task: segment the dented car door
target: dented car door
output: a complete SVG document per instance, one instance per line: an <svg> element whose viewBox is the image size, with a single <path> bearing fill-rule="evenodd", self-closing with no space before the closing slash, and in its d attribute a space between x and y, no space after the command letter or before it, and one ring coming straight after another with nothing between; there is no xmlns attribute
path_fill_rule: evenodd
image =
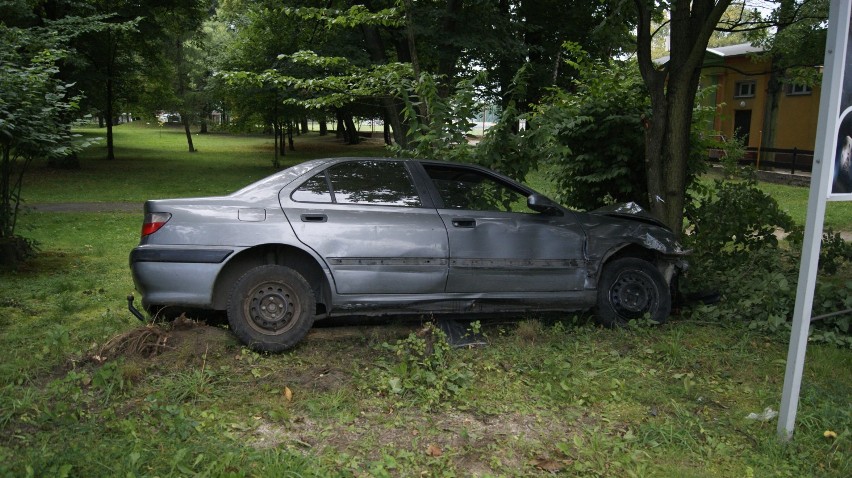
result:
<svg viewBox="0 0 852 478"><path fill-rule="evenodd" d="M446 230L434 208L425 207L404 162L359 160L340 163L320 172L293 188L288 196L280 198L286 214L299 240L323 257L331 271L337 294L415 294L444 292L448 263L448 243Z"/></svg>
<svg viewBox="0 0 852 478"><path fill-rule="evenodd" d="M528 193L514 184L477 168L436 163L422 163L434 189L439 213L448 231L450 256L447 292L477 292L490 293L513 292L556 292L582 289L585 281L584 232L572 213L549 214L532 211L527 204Z"/></svg>

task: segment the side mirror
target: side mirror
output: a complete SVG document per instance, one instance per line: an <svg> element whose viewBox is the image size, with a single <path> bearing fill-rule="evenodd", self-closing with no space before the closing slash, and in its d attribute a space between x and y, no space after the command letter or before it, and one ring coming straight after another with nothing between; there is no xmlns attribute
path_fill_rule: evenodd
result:
<svg viewBox="0 0 852 478"><path fill-rule="evenodd" d="M529 208L537 212L545 214L561 216L563 213L560 207L554 202L545 196L538 193L533 193L528 197L527 204Z"/></svg>

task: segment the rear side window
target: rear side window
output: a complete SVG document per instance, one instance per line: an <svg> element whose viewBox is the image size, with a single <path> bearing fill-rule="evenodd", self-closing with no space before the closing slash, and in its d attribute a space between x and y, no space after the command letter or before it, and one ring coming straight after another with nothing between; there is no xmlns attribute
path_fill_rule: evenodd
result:
<svg viewBox="0 0 852 478"><path fill-rule="evenodd" d="M293 200L301 202L310 202L411 207L420 207L421 201L405 165L401 162L373 161L353 161L339 164L331 167L325 171L314 176L300 186L292 195Z"/></svg>
<svg viewBox="0 0 852 478"><path fill-rule="evenodd" d="M300 202L307 202L328 203L332 203L332 197L328 182L326 178L326 174L324 171L312 177L296 190L292 195L292 200Z"/></svg>

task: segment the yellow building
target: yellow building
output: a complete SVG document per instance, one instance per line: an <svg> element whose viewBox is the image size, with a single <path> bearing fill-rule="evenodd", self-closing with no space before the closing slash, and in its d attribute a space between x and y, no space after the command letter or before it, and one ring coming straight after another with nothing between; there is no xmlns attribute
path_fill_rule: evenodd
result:
<svg viewBox="0 0 852 478"><path fill-rule="evenodd" d="M767 93L770 74L769 60L756 61L753 54L763 50L748 43L726 47L708 48L702 72L702 86L716 86L715 103L717 110L713 127L728 139L737 131L737 136L745 139L747 147L757 149L771 147L764 142ZM796 85L785 85L779 93L775 137L773 148L782 149L814 150L819 106L819 86L811 87Z"/></svg>

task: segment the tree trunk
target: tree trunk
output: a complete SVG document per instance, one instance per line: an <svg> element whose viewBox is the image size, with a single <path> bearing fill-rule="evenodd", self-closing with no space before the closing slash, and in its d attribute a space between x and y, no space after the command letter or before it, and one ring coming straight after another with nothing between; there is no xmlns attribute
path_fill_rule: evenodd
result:
<svg viewBox="0 0 852 478"><path fill-rule="evenodd" d="M683 220L687 175L687 163L690 156L690 136L694 104L700 76L700 69L710 36L731 0L674 0L671 4L670 32L672 48L669 61L662 69L658 68L651 59L652 13L649 3L642 0L634 0L638 15L637 44L637 55L641 74L651 97L652 117L645 122L646 132L645 158L648 177L648 192L651 211L680 237L683 230Z"/></svg>
<svg viewBox="0 0 852 478"><path fill-rule="evenodd" d="M206 117L201 119L199 134L208 134L208 121Z"/></svg>
<svg viewBox="0 0 852 478"><path fill-rule="evenodd" d="M355 145L359 143L359 139L358 132L353 119L352 115L348 113L344 115L344 122L346 127L347 133L347 143L351 145Z"/></svg>
<svg viewBox="0 0 852 478"><path fill-rule="evenodd" d="M113 134L113 82L111 76L110 69L109 66L106 81L106 101L107 135L107 160L115 160Z"/></svg>
<svg viewBox="0 0 852 478"><path fill-rule="evenodd" d="M10 237L14 234L13 217L14 206L11 191L12 166L11 162L10 147L5 144L0 148L2 151L2 159L0 159L0 238L6 237Z"/></svg>
<svg viewBox="0 0 852 478"><path fill-rule="evenodd" d="M301 119L301 133L306 135L309 131L309 127L308 118L304 115Z"/></svg>
<svg viewBox="0 0 852 478"><path fill-rule="evenodd" d="M115 160L113 136L113 119L114 115L113 106L114 96L113 87L113 63L115 60L114 44L111 29L107 28L107 44L109 51L109 55L106 66L106 112L105 112L107 127L107 160Z"/></svg>
<svg viewBox="0 0 852 478"><path fill-rule="evenodd" d="M343 115L342 111L338 109L336 113L336 138L344 140L344 142L348 142L347 132L344 125Z"/></svg>
<svg viewBox="0 0 852 478"><path fill-rule="evenodd" d="M439 87L439 95L443 98L448 98L452 92L451 85L456 76L458 61L461 51L457 46L448 41L438 47L441 53L438 64L438 74L443 76L444 80ZM447 0L444 19L442 26L442 39L450 39L457 35L458 25L457 19L461 15L464 2L461 0Z"/></svg>
<svg viewBox="0 0 852 478"><path fill-rule="evenodd" d="M279 151L279 127L276 121L273 125L274 135L273 148L274 152L273 157L273 168L276 170L280 168Z"/></svg>
<svg viewBox="0 0 852 478"><path fill-rule="evenodd" d="M389 146L392 145L391 137L390 126L389 122L387 121L387 117L385 117L385 121L383 123L383 135L385 144Z"/></svg>
<svg viewBox="0 0 852 478"><path fill-rule="evenodd" d="M328 133L327 118L325 115L321 115L317 120L319 124L319 135L322 136L326 136Z"/></svg>
<svg viewBox="0 0 852 478"><path fill-rule="evenodd" d="M389 118L393 131L394 139L397 144L404 149L408 147L408 125L402 116L402 107L390 96L383 96L380 100L382 106L385 112L386 122ZM374 63L386 63L387 61L384 45L377 29L373 26L361 26L366 48L371 58ZM404 55L400 55L400 61L406 61L406 56L410 56L410 52L406 50Z"/></svg>
<svg viewBox="0 0 852 478"><path fill-rule="evenodd" d="M292 121L288 121L287 124L287 135L289 150L291 151L295 151L293 139L294 127L294 122Z"/></svg>
<svg viewBox="0 0 852 478"><path fill-rule="evenodd" d="M185 113L181 113L181 118L184 128L188 146L188 152L193 153L197 151L194 147L191 133L190 128L189 116Z"/></svg>

